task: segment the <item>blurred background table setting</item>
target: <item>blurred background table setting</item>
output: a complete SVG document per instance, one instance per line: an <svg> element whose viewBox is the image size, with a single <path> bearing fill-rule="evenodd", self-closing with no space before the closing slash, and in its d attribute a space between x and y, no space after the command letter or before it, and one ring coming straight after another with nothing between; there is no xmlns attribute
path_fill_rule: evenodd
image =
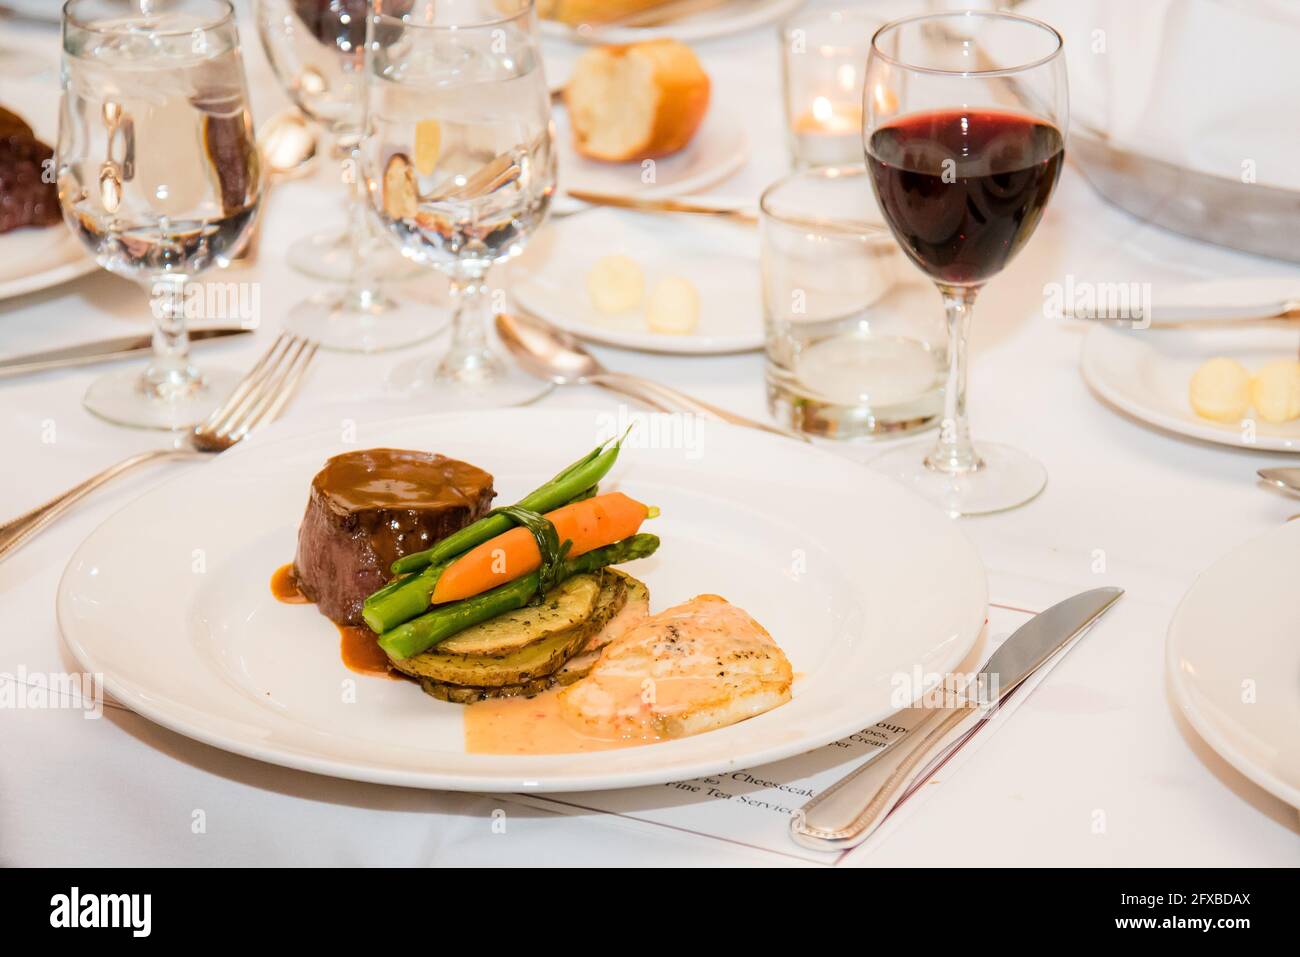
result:
<svg viewBox="0 0 1300 957"><path fill-rule="evenodd" d="M88 607L68 559L97 528L145 494L173 495L238 444L251 473L313 432L364 447L415 415L464 438L518 413L567 436L580 413L615 421L683 414L726 441L762 481L846 469L837 501L796 504L811 492L791 484L776 525L834 506L869 524L901 494L937 527L896 548L938 575L970 542L972 576L988 579L975 665L1035 615L1080 591L1122 585L1125 598L924 774L901 808L857 851L809 851L789 839L788 818L893 739L871 729L758 768L721 767L689 781L529 795L404 787L396 775L313 772L310 760L260 760L185 730L184 710L158 725L109 695L101 721L67 710L0 707L8 760L0 768L0 863L129 864L531 864L562 851L565 863L908 865L933 862L979 827L1006 836L980 863L1058 865L1294 865L1300 862L1297 611L1285 585L1300 556L1300 308L1298 131L1285 118L1300 78L1293 54L1300 12L1280 0L989 0L154 0L4 0L0 5L0 433L8 450L0 518L0 687L83 669L59 622ZM908 540L906 521L879 515L879 528ZM211 830L190 833L193 809L204 808ZM195 499L195 514L232 506Z"/></svg>

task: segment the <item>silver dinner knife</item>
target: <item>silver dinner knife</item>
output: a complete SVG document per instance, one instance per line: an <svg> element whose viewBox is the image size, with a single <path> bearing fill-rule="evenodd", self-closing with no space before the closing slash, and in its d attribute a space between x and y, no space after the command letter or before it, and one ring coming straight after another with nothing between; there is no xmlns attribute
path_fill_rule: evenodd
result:
<svg viewBox="0 0 1300 957"><path fill-rule="evenodd" d="M1150 315L1138 319L1112 314L1109 305L1098 307L1072 307L1066 311L1065 318L1079 320L1155 329L1191 329L1217 327L1225 325L1264 324L1284 327L1300 322L1300 301L1290 299L1249 304L1229 305L1202 304L1188 305L1150 305Z"/></svg>
<svg viewBox="0 0 1300 957"><path fill-rule="evenodd" d="M978 708L966 707L908 709L897 722L910 728L854 771L810 800L791 819L791 835L798 844L820 850L842 850L859 845L878 827L933 756L955 740L957 730L970 717L988 713ZM1004 701L1019 684L1099 617L1124 593L1121 588L1107 587L1087 591L1060 602L1026 622L997 649L975 679L997 690L998 701Z"/></svg>
<svg viewBox="0 0 1300 957"><path fill-rule="evenodd" d="M80 366L145 354L152 350L152 334L145 333L108 339L0 360L0 379L54 369ZM219 339L254 332L252 327L214 327L190 330L189 339L194 342Z"/></svg>

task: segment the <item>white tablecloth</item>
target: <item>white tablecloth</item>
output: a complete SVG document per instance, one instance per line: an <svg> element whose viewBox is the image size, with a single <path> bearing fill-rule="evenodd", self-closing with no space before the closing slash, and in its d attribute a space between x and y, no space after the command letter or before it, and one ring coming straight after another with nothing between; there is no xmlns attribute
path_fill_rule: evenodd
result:
<svg viewBox="0 0 1300 957"><path fill-rule="evenodd" d="M1197 574L1225 551L1280 524L1300 506L1255 484L1254 469L1293 461L1183 441L1126 419L1091 397L1077 370L1081 331L1042 317L1043 284L1065 277L1153 281L1287 274L1286 266L1173 237L1108 207L1068 168L1044 223L1025 252L982 296L975 325L970 407L977 436L1010 440L1040 457L1050 472L1049 486L1038 501L1008 514L962 521L988 564L994 600L1031 609L1097 583L1121 584L1128 594L971 761L933 788L906 823L848 860L864 864L1232 865L1300 863L1296 814L1220 761L1176 714L1165 692L1164 635L1173 607ZM771 855L601 816L553 816L498 797L418 791L340 781L261 764L184 739L118 707L96 722L69 710L0 710L0 864L285 864L776 863ZM122 457L158 445L159 435L113 427L83 412L79 399L98 369L53 373L0 383L0 512L14 515ZM172 465L123 481L96 496L0 566L0 673L78 670L62 644L52 611L58 579L70 552L98 523L166 474L202 465ZM785 168L775 36L764 31L703 44L698 48L715 81L715 108L743 113L754 149L747 167L713 194L750 199ZM145 296L127 281L97 273L66 286L0 304L0 353L14 354L147 328ZM310 291L312 284L284 267L280 252L291 238L342 215L324 183L295 183L278 188L270 200L261 260L263 329L248 341L203 349L202 362L245 367L272 337L283 310ZM322 354L306 387L273 432L338 421L341 402L360 420L390 413L373 384L406 355ZM759 355L674 359L599 349L608 364L660 379L746 414L764 415ZM259 119L284 106L245 17L243 32ZM0 40L22 39L55 51L56 31L0 23ZM596 393L578 388L550 395L543 407L581 406L598 400ZM505 834L494 833L492 811L507 811ZM207 826L194 834L197 810Z"/></svg>

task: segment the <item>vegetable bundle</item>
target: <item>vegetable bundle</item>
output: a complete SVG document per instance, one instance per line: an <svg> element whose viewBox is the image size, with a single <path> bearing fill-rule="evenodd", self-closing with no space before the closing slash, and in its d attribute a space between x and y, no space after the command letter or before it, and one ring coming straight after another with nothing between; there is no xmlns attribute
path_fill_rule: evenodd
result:
<svg viewBox="0 0 1300 957"><path fill-rule="evenodd" d="M380 637L379 644L394 659L418 654L457 632L505 612L522 607L571 576L653 554L659 538L637 533L642 522L657 512L619 492L596 496L596 486L617 460L620 443L603 444L512 506L498 509L426 550L399 558L390 568L400 577L365 599L362 618Z"/></svg>

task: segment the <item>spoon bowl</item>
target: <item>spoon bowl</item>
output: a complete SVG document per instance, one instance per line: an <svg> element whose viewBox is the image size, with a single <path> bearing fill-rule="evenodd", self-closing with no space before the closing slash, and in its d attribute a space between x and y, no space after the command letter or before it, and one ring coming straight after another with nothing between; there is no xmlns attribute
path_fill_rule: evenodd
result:
<svg viewBox="0 0 1300 957"><path fill-rule="evenodd" d="M571 334L535 316L498 312L495 323L499 338L523 369L530 374L559 385L582 384L596 385L635 399L662 411L678 410L706 416L737 425L756 429L808 442L807 437L780 427L752 420L692 397L655 381L609 370Z"/></svg>
<svg viewBox="0 0 1300 957"><path fill-rule="evenodd" d="M535 317L523 315L501 313L496 316L496 326L499 337L522 367L532 375L563 385L584 383L609 371L581 343L575 336Z"/></svg>
<svg viewBox="0 0 1300 957"><path fill-rule="evenodd" d="M264 123L258 133L258 143L266 163L268 173L275 178L296 178L306 173L317 155L319 139L313 126L298 110L286 110L272 117Z"/></svg>

